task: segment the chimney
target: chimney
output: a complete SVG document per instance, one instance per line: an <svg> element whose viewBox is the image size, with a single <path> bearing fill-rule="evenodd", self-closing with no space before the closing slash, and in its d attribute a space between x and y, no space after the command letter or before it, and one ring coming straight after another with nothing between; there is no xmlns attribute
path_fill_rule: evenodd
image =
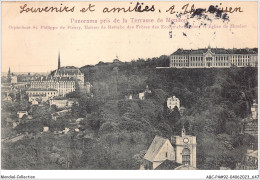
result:
<svg viewBox="0 0 260 180"><path fill-rule="evenodd" d="M176 138L173 136L171 136L170 141L172 145L176 144Z"/></svg>

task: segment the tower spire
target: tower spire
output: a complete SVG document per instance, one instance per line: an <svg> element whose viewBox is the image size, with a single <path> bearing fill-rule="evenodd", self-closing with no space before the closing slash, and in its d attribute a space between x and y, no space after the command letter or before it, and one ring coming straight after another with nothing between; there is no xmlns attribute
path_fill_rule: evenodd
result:
<svg viewBox="0 0 260 180"><path fill-rule="evenodd" d="M182 137L186 136L186 131L184 127L185 126L183 126L181 134Z"/></svg>
<svg viewBox="0 0 260 180"><path fill-rule="evenodd" d="M11 74L10 65L9 68L7 76L7 82L11 82Z"/></svg>
<svg viewBox="0 0 260 180"><path fill-rule="evenodd" d="M59 51L58 60L58 69L60 69L60 53Z"/></svg>

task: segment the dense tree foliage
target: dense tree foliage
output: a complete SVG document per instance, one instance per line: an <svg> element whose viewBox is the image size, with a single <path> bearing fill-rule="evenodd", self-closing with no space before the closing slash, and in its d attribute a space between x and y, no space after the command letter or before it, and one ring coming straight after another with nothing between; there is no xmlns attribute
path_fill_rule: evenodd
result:
<svg viewBox="0 0 260 180"><path fill-rule="evenodd" d="M100 63L95 66L85 66L80 69L85 75L85 80L93 84L93 98L83 94L70 93L69 97L78 98L78 104L74 103L71 110L71 119L84 118L80 123L81 132L62 136L62 140L51 134L45 135L40 139L34 138L29 143L41 143L36 149L41 155L32 157L36 145L25 145L18 142L9 147L19 147L21 152L26 151L23 157L28 158L33 157L33 161L28 162L28 169L44 169L43 159L55 169L138 169L142 157L156 134L168 138L173 135L179 135L184 125L188 134L197 136L197 167L201 169L217 169L221 166L227 166L233 168L244 152L246 146L252 141L252 137L239 134L240 123L242 119L250 115L250 108L254 99L257 99L257 68L201 69L156 69L156 67L168 66L169 61L167 56L145 60L141 59L129 62ZM49 122L50 114L42 110L33 115L43 123L48 123L52 131L61 129L70 124L59 121L53 123ZM167 98L174 95L181 100L181 106L186 107L182 116L176 108L170 112L166 105ZM8 157L9 163L2 163L5 169L25 168L19 164L15 166L16 160L22 157L3 150L2 156ZM138 100L138 93L145 90L147 84L152 93L145 96L144 100ZM135 95L133 100L125 98L130 94Z"/></svg>

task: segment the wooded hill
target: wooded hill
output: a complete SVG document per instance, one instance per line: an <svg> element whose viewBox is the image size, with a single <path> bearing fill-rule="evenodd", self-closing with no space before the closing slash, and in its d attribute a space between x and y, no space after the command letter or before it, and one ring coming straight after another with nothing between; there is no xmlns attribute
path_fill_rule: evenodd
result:
<svg viewBox="0 0 260 180"><path fill-rule="evenodd" d="M78 98L79 105L74 104L70 115L54 123L46 114L48 110L35 115L36 124L29 127L39 126L40 122L50 127L50 132L41 134L30 140L26 139L5 146L2 152L2 168L7 169L97 169L138 169L143 156L150 145L156 134L168 138L172 135L180 135L182 125L186 128L187 134L197 136L197 168L202 169L218 169L223 166L234 168L236 163L240 161L247 147L255 139L247 135L240 134L241 120L250 115L250 108L254 99L257 99L257 68L250 67L240 68L235 67L222 69L218 68L200 69L176 69L172 68L156 69L156 67L169 67L169 56L161 56L161 57L144 60L140 59L130 62L121 62L115 59L113 63L100 62L94 66L85 66L79 69L85 74L85 80L93 85L93 97L78 92L69 94L68 97ZM61 138L53 134L53 130L61 130L79 117L82 117L80 133L73 132ZM172 113L167 109L166 101L169 96L177 96L185 110L182 117L176 108ZM138 93L145 90L147 84L152 93L147 95L144 100L138 99ZM130 94L134 95L132 100L125 98ZM9 108L3 104L2 108L7 112Z"/></svg>

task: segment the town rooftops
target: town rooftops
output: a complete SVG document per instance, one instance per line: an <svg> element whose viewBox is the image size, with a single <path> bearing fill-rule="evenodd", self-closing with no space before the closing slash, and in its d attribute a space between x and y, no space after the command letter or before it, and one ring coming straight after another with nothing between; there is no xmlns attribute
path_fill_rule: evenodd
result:
<svg viewBox="0 0 260 180"><path fill-rule="evenodd" d="M217 54L257 54L258 52L258 48L251 49L247 48L241 49L232 49L216 48L208 48L192 50L185 50L180 48L171 55L201 55L205 53L210 49L212 53Z"/></svg>
<svg viewBox="0 0 260 180"><path fill-rule="evenodd" d="M165 143L168 139L163 138L159 136L155 136L154 141L153 139L152 143L146 153L144 157L144 159L149 160L147 161L153 162L154 159L160 150L161 148Z"/></svg>

